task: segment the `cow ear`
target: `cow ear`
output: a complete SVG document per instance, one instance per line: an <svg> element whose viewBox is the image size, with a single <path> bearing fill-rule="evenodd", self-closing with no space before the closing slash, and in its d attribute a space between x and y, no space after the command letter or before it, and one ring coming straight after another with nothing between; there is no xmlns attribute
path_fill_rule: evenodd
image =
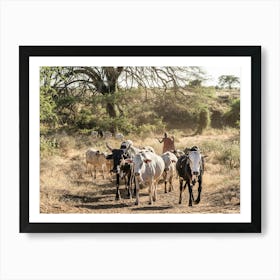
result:
<svg viewBox="0 0 280 280"><path fill-rule="evenodd" d="M125 159L125 162L128 163L132 163L133 162L132 159Z"/></svg>
<svg viewBox="0 0 280 280"><path fill-rule="evenodd" d="M145 159L144 162L146 163L150 163L152 161L149 159Z"/></svg>

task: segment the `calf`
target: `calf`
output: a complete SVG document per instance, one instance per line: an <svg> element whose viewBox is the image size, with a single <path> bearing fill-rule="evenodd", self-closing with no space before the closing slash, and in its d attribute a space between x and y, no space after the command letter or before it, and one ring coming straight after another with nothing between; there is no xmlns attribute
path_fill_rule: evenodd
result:
<svg viewBox="0 0 280 280"><path fill-rule="evenodd" d="M174 189L173 184L173 179L176 174L176 164L178 159L177 158L173 153L168 151L169 152L166 152L161 156L165 164L164 172L163 173L163 177L165 185L165 193L167 193L167 182L169 182L169 192L170 192Z"/></svg>
<svg viewBox="0 0 280 280"><path fill-rule="evenodd" d="M189 196L189 206L193 206L192 205L193 200L197 205L200 201L200 199L202 188L202 178L204 170L204 160L198 148L195 145L193 148L189 149L187 154L180 157L177 162L176 167L179 177L180 185L180 189L179 204L183 203L182 202L182 194L188 184ZM195 184L198 181L199 186L198 187L198 195L195 201L194 200L192 189ZM185 184L183 184L185 180Z"/></svg>
<svg viewBox="0 0 280 280"><path fill-rule="evenodd" d="M164 170L165 165L163 159L159 156L149 151L141 151L133 157L134 171L135 178L136 184L136 200L135 204L138 205L139 203L139 194L140 184L148 185L149 189L149 204L152 204L157 198L157 187L158 181Z"/></svg>
<svg viewBox="0 0 280 280"><path fill-rule="evenodd" d="M106 157L104 153L100 153L100 150L90 149L86 151L86 166L87 172L91 174L95 180L97 176L97 170L100 169L102 170L103 178L104 179L105 179L105 175L104 173L106 169ZM92 174L92 170L93 168L93 172ZM88 167L91 166L91 168Z"/></svg>

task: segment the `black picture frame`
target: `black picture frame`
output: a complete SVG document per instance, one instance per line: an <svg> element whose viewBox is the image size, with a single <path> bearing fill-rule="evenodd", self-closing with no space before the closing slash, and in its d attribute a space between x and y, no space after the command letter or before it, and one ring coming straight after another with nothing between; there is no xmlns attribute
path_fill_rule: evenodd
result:
<svg viewBox="0 0 280 280"><path fill-rule="evenodd" d="M20 131L20 232L25 233L141 233L243 233L261 233L261 46L19 46L19 69ZM34 56L143 56L247 56L251 58L251 176L251 195L251 223L34 223L29 221L29 153L31 148L29 142L29 58Z"/></svg>

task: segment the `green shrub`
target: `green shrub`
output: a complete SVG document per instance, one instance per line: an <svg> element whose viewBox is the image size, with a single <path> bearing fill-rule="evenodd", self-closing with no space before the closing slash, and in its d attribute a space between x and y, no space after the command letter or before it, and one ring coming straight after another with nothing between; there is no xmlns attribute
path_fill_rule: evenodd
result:
<svg viewBox="0 0 280 280"><path fill-rule="evenodd" d="M200 145L200 148L206 156L207 155L213 154L213 159L224 165L229 168L239 168L240 164L240 145L239 141L229 141L225 142L224 140L209 140Z"/></svg>
<svg viewBox="0 0 280 280"><path fill-rule="evenodd" d="M220 151L219 155L217 157L222 163L226 165L230 168L239 168L240 166L240 149L239 144L238 144L232 143L234 144L229 144L224 146Z"/></svg>
<svg viewBox="0 0 280 280"><path fill-rule="evenodd" d="M230 109L224 114L225 124L233 127L239 127L240 123L240 99L236 99L231 102Z"/></svg>
<svg viewBox="0 0 280 280"><path fill-rule="evenodd" d="M78 115L77 122L76 120L76 125L77 125L79 129L90 129L96 126L96 121L95 121L93 113L88 109L81 109Z"/></svg>
<svg viewBox="0 0 280 280"><path fill-rule="evenodd" d="M59 148L59 144L56 138L48 138L44 136L41 135L40 138L40 156L42 157L51 155L55 154L58 148Z"/></svg>
<svg viewBox="0 0 280 280"><path fill-rule="evenodd" d="M222 128L224 124L223 115L224 113L222 112L224 111L218 110L213 109L212 111L211 109L211 127L214 128Z"/></svg>
<svg viewBox="0 0 280 280"><path fill-rule="evenodd" d="M51 96L44 94L41 90L40 97L40 121L43 123L53 126L56 124L57 124L58 119L56 114L55 111L56 105Z"/></svg>
<svg viewBox="0 0 280 280"><path fill-rule="evenodd" d="M197 133L200 134L209 126L210 122L210 113L208 108L204 107L205 108L201 108L198 115L198 126Z"/></svg>

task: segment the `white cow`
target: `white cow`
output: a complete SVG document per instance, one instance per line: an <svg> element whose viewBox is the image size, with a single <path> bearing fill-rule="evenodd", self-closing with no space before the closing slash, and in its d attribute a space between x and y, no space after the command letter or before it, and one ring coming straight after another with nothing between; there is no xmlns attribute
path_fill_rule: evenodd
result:
<svg viewBox="0 0 280 280"><path fill-rule="evenodd" d="M116 133L115 136L116 140L117 139L123 140L124 139L124 135L121 133Z"/></svg>
<svg viewBox="0 0 280 280"><path fill-rule="evenodd" d="M165 164L165 168L163 173L163 177L165 185L165 193L167 193L167 182L169 182L169 191L170 193L173 189L174 191L173 183L173 179L176 175L176 164L178 160L175 154L171 152L167 151L161 156Z"/></svg>
<svg viewBox="0 0 280 280"><path fill-rule="evenodd" d="M105 179L105 174L104 174L107 168L108 162L106 159L106 157L105 153L99 153L101 152L97 150L90 148L92 149L87 150L86 155L86 164L87 172L90 173L96 180L96 176L97 170L102 170L103 179ZM92 167L90 168L89 169L89 164ZM93 172L92 174L92 170L93 168Z"/></svg>
<svg viewBox="0 0 280 280"><path fill-rule="evenodd" d="M134 173L136 180L136 205L140 204L139 203L139 193L140 185L138 184L143 184L149 186L149 204L152 204L157 198L157 185L159 180L161 176L164 171L165 165L163 159L159 156L149 151L141 151L133 157L134 169Z"/></svg>

